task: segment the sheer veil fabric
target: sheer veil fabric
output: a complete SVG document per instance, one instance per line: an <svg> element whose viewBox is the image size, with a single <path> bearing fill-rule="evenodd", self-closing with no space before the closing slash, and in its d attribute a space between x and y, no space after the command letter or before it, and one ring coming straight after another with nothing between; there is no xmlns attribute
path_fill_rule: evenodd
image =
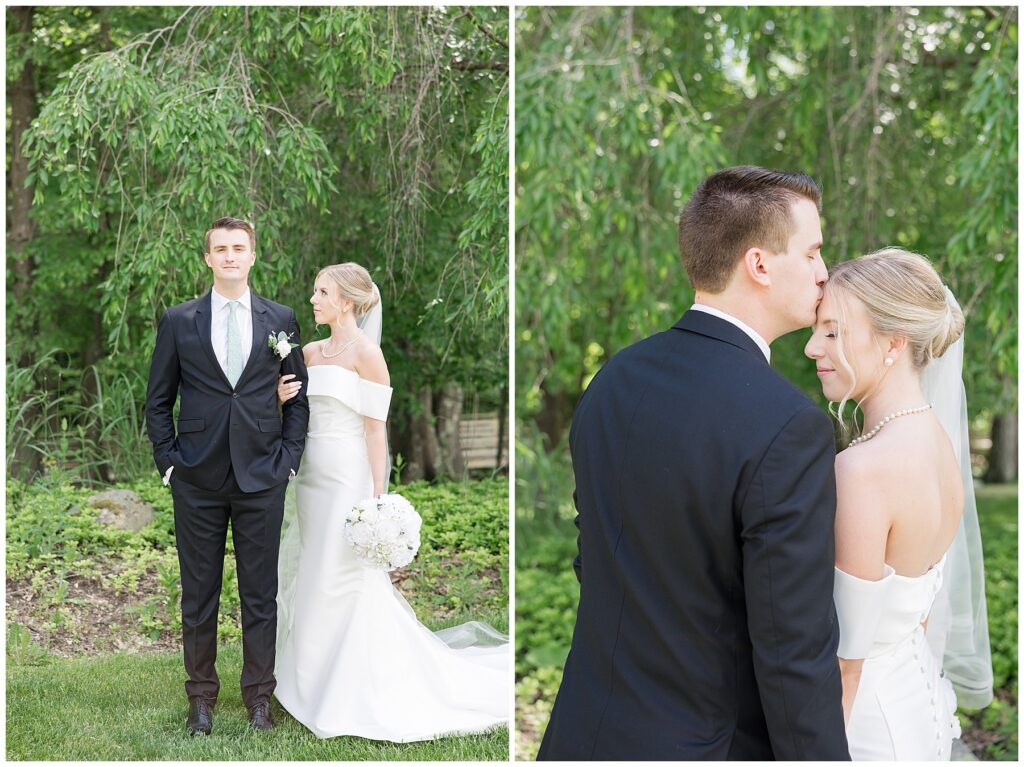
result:
<svg viewBox="0 0 1024 767"><path fill-rule="evenodd" d="M985 595L983 554L970 458L966 393L962 378L964 339L962 335L940 358L930 361L922 376L922 385L925 401L930 402L953 446L960 464L964 491L964 508L961 523L949 552L943 585L936 597L928 622L926 637L935 656L941 660L944 673L953 685L960 705L978 709L989 704L993 696L993 679ZM947 302L957 306L955 297L947 288Z"/></svg>

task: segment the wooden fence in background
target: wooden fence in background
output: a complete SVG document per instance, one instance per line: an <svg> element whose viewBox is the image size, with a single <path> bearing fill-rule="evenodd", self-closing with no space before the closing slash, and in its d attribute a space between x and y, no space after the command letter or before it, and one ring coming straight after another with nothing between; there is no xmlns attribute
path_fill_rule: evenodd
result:
<svg viewBox="0 0 1024 767"><path fill-rule="evenodd" d="M467 469L494 469L508 466L508 439L507 428L502 428L497 412L462 415L459 434L463 457Z"/></svg>

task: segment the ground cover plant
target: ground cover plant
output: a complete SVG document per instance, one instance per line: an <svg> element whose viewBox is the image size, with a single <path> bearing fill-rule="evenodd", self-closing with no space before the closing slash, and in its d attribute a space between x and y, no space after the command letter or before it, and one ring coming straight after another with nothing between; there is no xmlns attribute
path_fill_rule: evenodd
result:
<svg viewBox="0 0 1024 767"><path fill-rule="evenodd" d="M219 667L223 685L217 711L216 737L200 743L183 738L184 701L180 646L180 590L170 494L155 476L120 486L134 491L156 508L156 521L134 534L98 524L98 511L85 502L95 491L45 479L29 485L12 480L7 486L7 757L20 760L164 759L335 760L488 760L508 758L507 728L481 735L397 746L352 737L319 741L274 704L279 727L268 737L249 734L237 684L241 663L239 603L230 535L221 602ZM393 580L423 621L434 630L474 618L508 632L508 484L506 478L463 483L413 483L399 488L424 517L421 550L411 566L394 574Z"/></svg>

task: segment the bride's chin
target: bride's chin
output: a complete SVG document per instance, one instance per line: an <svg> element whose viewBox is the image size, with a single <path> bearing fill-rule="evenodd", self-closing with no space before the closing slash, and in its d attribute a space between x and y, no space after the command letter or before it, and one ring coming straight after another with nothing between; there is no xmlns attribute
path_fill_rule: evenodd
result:
<svg viewBox="0 0 1024 767"><path fill-rule="evenodd" d="M831 391L832 387L822 385L822 392L827 401L831 403L837 403L841 401L841 396L839 396L833 391Z"/></svg>

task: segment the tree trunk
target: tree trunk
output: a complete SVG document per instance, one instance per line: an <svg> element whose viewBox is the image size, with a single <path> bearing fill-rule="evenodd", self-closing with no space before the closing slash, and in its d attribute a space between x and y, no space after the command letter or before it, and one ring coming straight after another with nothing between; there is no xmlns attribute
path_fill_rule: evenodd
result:
<svg viewBox="0 0 1024 767"><path fill-rule="evenodd" d="M508 391L507 387L502 387L499 400L498 417L498 441L496 455L495 466L499 469L506 468L503 461L506 437L506 428L508 401Z"/></svg>
<svg viewBox="0 0 1024 767"><path fill-rule="evenodd" d="M1002 483L1013 482L1017 480L1018 447L1018 424L1016 412L1011 412L998 415L993 418L991 437L992 444L988 457L988 468L984 480L989 483Z"/></svg>
<svg viewBox="0 0 1024 767"><path fill-rule="evenodd" d="M33 186L25 186L28 175L28 160L22 148L23 135L36 115L35 65L29 56L22 55L23 67L16 80L8 83L7 94L10 123L7 148L10 165L7 180L7 252L11 278L8 295L21 297L21 301L9 302L8 333L17 334L18 338L7 340L16 348L22 348L15 363L20 367L28 367L33 361L27 340L36 336L36 317L29 311L23 311L33 286L34 264L24 251L27 244L34 237L34 222L30 215L34 193ZM33 5L7 8L8 40L26 48L31 44L34 11ZM27 469L27 477L34 477L41 469L41 456L37 451L21 446L15 446L11 472L17 476ZM30 423L37 420L40 412L36 409L27 415Z"/></svg>
<svg viewBox="0 0 1024 767"><path fill-rule="evenodd" d="M466 471L460 436L460 423L464 400L463 390L457 383L447 382L438 396L436 433L440 450L441 470L448 478L463 479Z"/></svg>
<svg viewBox="0 0 1024 767"><path fill-rule="evenodd" d="M409 482L426 479L431 480L437 476L440 463L440 449L434 427L433 393L429 387L425 387L416 392L422 412L411 416L408 430L407 455L406 465L402 472L402 482Z"/></svg>
<svg viewBox="0 0 1024 767"><path fill-rule="evenodd" d="M28 175L28 160L22 148L23 135L36 115L36 91L33 59L25 55L23 67L17 79L8 85L7 95L10 113L10 127L8 149L10 161L8 180L8 214L7 251L13 277L13 295L27 297L32 289L34 264L23 252L26 244L34 237L34 223L30 215L34 193L33 186L25 186ZM8 8L8 18L14 22L14 29L8 29L9 39L16 33L20 44L27 47L31 41L34 6L21 6ZM34 334L34 318L29 314L24 314L18 331L30 337ZM21 366L29 365L29 359L19 360Z"/></svg>
<svg viewBox="0 0 1024 767"><path fill-rule="evenodd" d="M550 451L557 448L565 437L571 420L575 402L575 398L571 397L564 391L550 391L542 385L542 407L536 418L537 425L546 439L545 448Z"/></svg>

